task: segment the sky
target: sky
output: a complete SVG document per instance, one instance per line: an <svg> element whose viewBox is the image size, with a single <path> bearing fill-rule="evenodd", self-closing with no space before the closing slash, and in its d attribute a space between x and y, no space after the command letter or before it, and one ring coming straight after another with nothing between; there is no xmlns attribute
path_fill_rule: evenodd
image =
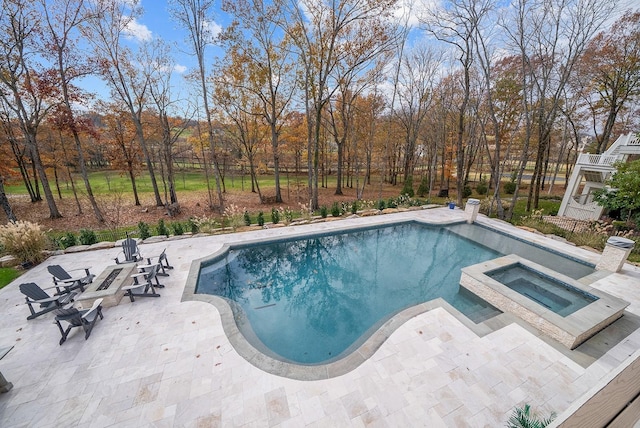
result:
<svg viewBox="0 0 640 428"><path fill-rule="evenodd" d="M186 29L182 28L170 15L170 0L140 0L139 3L143 10L143 14L130 24L128 42L133 45L154 39L160 38L172 45L172 50L176 66L172 78L172 82L178 90L177 98L185 98L189 96L189 87L186 83L184 76L197 67L196 57L192 54L191 46ZM426 7L442 0L399 0L399 7L396 15L400 21L414 28L408 42L408 46L418 43L423 37L417 17L417 9ZM211 28L213 33L217 33L231 22L231 18L219 8L222 0L214 0L213 4ZM97 99L109 99L109 91L105 83L96 77L88 77L80 84L86 89L95 94ZM207 48L206 66L209 73L216 57L220 57L225 53L218 47L214 45ZM637 7L634 0L621 0L620 12L629 7ZM509 0L500 0L500 4L504 7L508 7ZM409 19L405 20L401 15L410 13ZM611 17L612 23L617 17Z"/></svg>
<svg viewBox="0 0 640 428"><path fill-rule="evenodd" d="M169 13L170 6L168 0L142 0L138 2L143 10L143 14L130 24L125 42L133 47L137 44L159 38L171 44L175 65L171 81L180 92L178 96L182 98L187 96L188 88L184 76L197 67L197 62L192 52L191 46L186 29L180 28L179 23L175 22ZM90 76L83 79L79 85L95 95L95 100L106 100L110 98L109 88L98 76ZM223 26L230 24L230 18L220 8L220 0L216 0L214 4L211 27L215 34L219 33ZM205 63L209 72L216 57L221 57L224 53L219 47L212 45L207 48L207 59Z"/></svg>

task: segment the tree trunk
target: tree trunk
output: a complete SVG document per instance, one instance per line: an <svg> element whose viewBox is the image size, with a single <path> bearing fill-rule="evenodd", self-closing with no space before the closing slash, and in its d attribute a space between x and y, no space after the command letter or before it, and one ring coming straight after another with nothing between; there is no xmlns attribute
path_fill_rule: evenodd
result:
<svg viewBox="0 0 640 428"><path fill-rule="evenodd" d="M0 203L9 221L14 222L18 221L13 211L5 192L4 185L4 178L0 176Z"/></svg>
<svg viewBox="0 0 640 428"><path fill-rule="evenodd" d="M343 165L344 159L343 160L344 154L344 140L340 141L336 140L335 142L337 146L337 165L336 182L336 186L335 195L343 195L342 188Z"/></svg>
<svg viewBox="0 0 640 428"><path fill-rule="evenodd" d="M128 169L127 167L129 177L132 185L132 190L134 195L135 205L135 206L139 206L141 205L138 194L137 188L134 171L133 165L132 161L127 161Z"/></svg>
<svg viewBox="0 0 640 428"><path fill-rule="evenodd" d="M62 216L58 209L54 199L44 167L42 164L38 148L35 139L35 135L31 134L26 136L28 141L28 144L31 148L33 156L34 166L40 178L49 210L51 219L62 218Z"/></svg>
<svg viewBox="0 0 640 428"><path fill-rule="evenodd" d="M273 153L274 165L275 192L275 203L282 203L281 189L280 184L279 163L278 134L275 122L270 124L271 132L271 137Z"/></svg>

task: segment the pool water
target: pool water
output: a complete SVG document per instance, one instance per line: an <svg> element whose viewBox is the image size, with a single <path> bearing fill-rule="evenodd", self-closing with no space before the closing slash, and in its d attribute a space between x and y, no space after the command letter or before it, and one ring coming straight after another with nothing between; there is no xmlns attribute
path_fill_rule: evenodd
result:
<svg viewBox="0 0 640 428"><path fill-rule="evenodd" d="M392 226L269 244L238 247L201 268L196 292L216 295L230 300L239 328L254 347L276 358L300 364L321 364L337 359L355 348L388 319L403 309L441 297L473 320L487 313L497 313L493 307L459 286L461 268L500 256L499 252L462 237L444 227L431 227L414 223L406 223Z"/></svg>
<svg viewBox="0 0 640 428"><path fill-rule="evenodd" d="M554 312L565 317L590 304L599 298L541 273L533 270L519 263L486 273L486 275Z"/></svg>

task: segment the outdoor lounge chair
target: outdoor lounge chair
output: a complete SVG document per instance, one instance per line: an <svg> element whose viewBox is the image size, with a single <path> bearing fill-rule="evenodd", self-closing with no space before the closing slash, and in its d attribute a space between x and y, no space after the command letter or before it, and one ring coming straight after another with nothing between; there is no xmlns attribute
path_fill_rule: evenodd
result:
<svg viewBox="0 0 640 428"><path fill-rule="evenodd" d="M138 266L138 269L144 269L151 266L156 263L159 264L159 270L157 273L158 276L170 276L164 269L173 269L173 266L169 265L169 263L166 254L166 247L160 255L152 256L147 257L147 265L142 265ZM157 259L154 261L152 260Z"/></svg>
<svg viewBox="0 0 640 428"><path fill-rule="evenodd" d="M89 268L86 268L70 270L72 272L78 270L84 270L85 274L84 276L73 277L63 268L59 265L51 265L47 267L48 272L52 275L54 284L58 294L68 293L79 288L82 291L84 291L84 287L92 282L95 275L90 273Z"/></svg>
<svg viewBox="0 0 640 428"><path fill-rule="evenodd" d="M159 264L153 264L148 271L132 275L133 280L133 284L127 286L123 286L121 290L125 291L125 296L129 296L131 302L135 302L135 297L160 297L160 294L156 293L155 287L164 287L164 285L160 284L158 280L157 275L159 268ZM139 281L139 278L143 278L143 282ZM156 284L152 283L155 279Z"/></svg>
<svg viewBox="0 0 640 428"><path fill-rule="evenodd" d="M89 337L94 326L98 319L98 318L103 319L101 303L103 299L100 298L95 300L92 307L87 310L79 310L73 307L69 308L60 308L55 311L56 316L55 321L61 333L62 337L59 342L61 346L66 340L71 330L77 327L82 327L85 333L85 341ZM61 322L67 322L68 324L67 328L63 329Z"/></svg>
<svg viewBox="0 0 640 428"><path fill-rule="evenodd" d="M122 243L122 250L121 252L125 258L121 261L119 258L120 252L115 259L117 264L126 263L137 262L143 259L141 254L140 254L136 240L132 238L126 238Z"/></svg>
<svg viewBox="0 0 640 428"><path fill-rule="evenodd" d="M19 286L20 291L26 296L25 299L31 313L32 314L26 318L29 320L33 319L41 315L61 307L73 301L73 300L77 293L73 292L51 297L40 287L34 283L24 283ZM38 303L40 311L38 313L34 307Z"/></svg>

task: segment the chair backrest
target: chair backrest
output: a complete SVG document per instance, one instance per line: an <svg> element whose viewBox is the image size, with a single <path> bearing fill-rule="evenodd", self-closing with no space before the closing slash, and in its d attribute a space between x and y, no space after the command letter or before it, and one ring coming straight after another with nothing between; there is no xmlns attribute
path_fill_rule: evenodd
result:
<svg viewBox="0 0 640 428"><path fill-rule="evenodd" d="M126 262L127 261L134 261L136 260L135 255L137 252L137 243L134 239L130 238L126 238L122 243L123 252L125 257Z"/></svg>
<svg viewBox="0 0 640 428"><path fill-rule="evenodd" d="M152 266L148 273L144 276L145 280L149 283L151 283L152 280L155 279L159 269L159 264L156 264Z"/></svg>
<svg viewBox="0 0 640 428"><path fill-rule="evenodd" d="M82 313L76 308L72 307L70 308L60 308L55 310L54 312L56 316L56 320L61 321L65 321L74 326L82 326Z"/></svg>
<svg viewBox="0 0 640 428"><path fill-rule="evenodd" d="M24 283L19 285L19 288L22 293L33 300L47 299L47 298L51 297L35 283Z"/></svg>
<svg viewBox="0 0 640 428"><path fill-rule="evenodd" d="M67 280L72 278L68 273L67 271L63 269L60 265L51 265L47 267L47 269L51 275L60 280Z"/></svg>

